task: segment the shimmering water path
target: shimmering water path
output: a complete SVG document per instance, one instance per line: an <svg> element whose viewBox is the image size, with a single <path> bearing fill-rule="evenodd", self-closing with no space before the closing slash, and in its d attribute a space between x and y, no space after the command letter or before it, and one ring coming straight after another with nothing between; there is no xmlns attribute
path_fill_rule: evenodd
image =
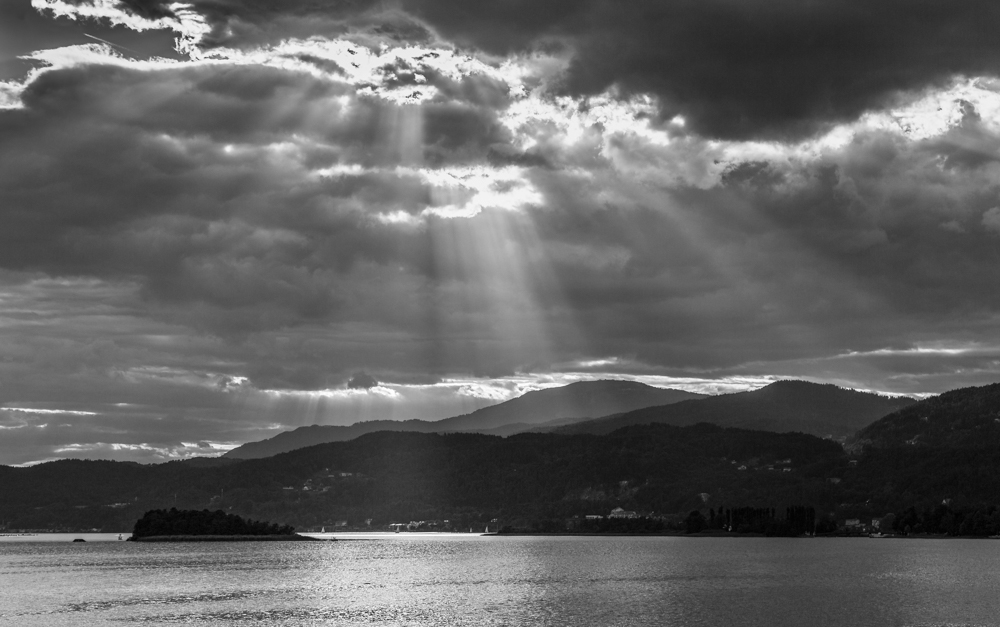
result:
<svg viewBox="0 0 1000 627"><path fill-rule="evenodd" d="M163 625L186 624L237 625L548 625L863 626L1000 625L1000 541L973 540L773 539L763 538L406 536L402 535L327 543L254 543L144 544L117 542L0 541L0 625Z"/></svg>

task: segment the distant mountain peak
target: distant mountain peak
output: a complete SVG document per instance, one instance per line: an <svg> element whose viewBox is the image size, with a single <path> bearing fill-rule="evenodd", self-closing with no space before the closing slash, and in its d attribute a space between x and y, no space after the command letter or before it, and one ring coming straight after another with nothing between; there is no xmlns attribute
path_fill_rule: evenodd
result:
<svg viewBox="0 0 1000 627"><path fill-rule="evenodd" d="M779 380L756 390L710 397L696 403L683 402L660 407L643 408L618 416L575 424L557 429L563 432L607 433L617 428L637 424L659 423L683 426L706 422L728 427L784 432L799 431L819 436L848 437L858 430L885 415L913 403L913 399L888 397L866 392L860 392L832 385L799 380Z"/></svg>
<svg viewBox="0 0 1000 627"><path fill-rule="evenodd" d="M455 432L473 432L506 435L529 430L544 424L556 422L564 423L621 413L636 409L704 398L704 395L675 389L653 387L634 380L605 379L592 381L581 381L562 386L530 391L518 397L465 414L438 421L413 420L402 422L382 420L358 423L348 426L327 426L313 425L281 433L267 440L245 444L227 453L226 457L241 459L267 457L283 452L323 443L350 440L367 433L379 431Z"/></svg>
<svg viewBox="0 0 1000 627"><path fill-rule="evenodd" d="M765 391L789 393L827 393L834 394L846 392L860 394L870 394L876 396L884 396L873 392L863 391L846 388L830 383L819 383L805 380L795 379L780 379L755 390L757 392Z"/></svg>

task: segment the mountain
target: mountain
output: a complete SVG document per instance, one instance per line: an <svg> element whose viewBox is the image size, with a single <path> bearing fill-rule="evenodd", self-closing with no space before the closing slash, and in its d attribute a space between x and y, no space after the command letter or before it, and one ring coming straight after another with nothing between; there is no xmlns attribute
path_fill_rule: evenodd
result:
<svg viewBox="0 0 1000 627"><path fill-rule="evenodd" d="M705 395L673 389L656 388L636 381L602 380L596 381L577 382L565 386L534 391L502 403L438 422L445 431L477 431L496 428L515 423L534 425L565 418L595 418L647 407L704 399Z"/></svg>
<svg viewBox="0 0 1000 627"><path fill-rule="evenodd" d="M226 453L225 458L252 459L266 457L316 444L350 440L365 434L380 431L400 431L430 433L461 432L487 433L505 436L542 426L553 427L568 423L643 408L705 398L704 395L672 389L657 388L633 381L604 380L573 383L565 386L528 392L519 397L466 414L438 421L391 421L385 420L356 423L349 426L329 426L313 425L282 433L267 440L245 444Z"/></svg>
<svg viewBox="0 0 1000 627"><path fill-rule="evenodd" d="M446 520L453 529L499 521L522 529L561 530L576 516L609 513L613 508L689 517L693 509L711 520L712 510L749 508L778 510L800 506L814 507L827 527L831 519L890 520L896 532L985 536L1000 533L1000 385L954 391L898 409L857 432L854 448L846 452L838 443L810 435L730 428L704 423L683 427L661 424L631 425L606 434L521 433L505 438L484 434L378 432L347 441L315 445L262 459L228 460L215 464L172 462L156 465L102 461L64 460L23 468L0 466L0 529L126 530L149 509L208 509L311 528L343 519L360 528L383 528L391 522ZM757 410L745 414L747 421L766 409L791 405L790 396L812 408L817 398L856 409L872 399L843 395L849 391L786 383L731 397L755 399Z"/></svg>
<svg viewBox="0 0 1000 627"><path fill-rule="evenodd" d="M705 422L727 427L783 432L801 432L823 437L847 437L885 415L915 403L913 399L902 397L891 398L871 393L853 391L832 385L790 380L776 382L758 390L716 396L693 402L682 402L666 406L645 408L625 413L557 428L555 432L605 434L625 426L656 423L680 426Z"/></svg>
<svg viewBox="0 0 1000 627"><path fill-rule="evenodd" d="M917 528L917 518L925 533L948 532L948 528L960 528L956 521L949 522L949 510L980 510L980 515L1000 518L1000 510L987 511L989 505L997 506L1000 496L1000 383L986 386L958 389L921 401L884 417L863 429L847 445L856 460L843 477L843 487L854 494L864 496L871 508L884 511L899 511L901 504L910 507L909 524Z"/></svg>
<svg viewBox="0 0 1000 627"><path fill-rule="evenodd" d="M851 443L857 448L866 447L883 449L906 446L913 446L919 449L932 448L968 448L997 447L1000 443L1000 383L986 386L957 389L916 403L888 415L859 431Z"/></svg>
<svg viewBox="0 0 1000 627"><path fill-rule="evenodd" d="M146 511L156 509L221 510L247 518L268 520L301 527L328 525L342 519L363 527L372 518L373 528L413 520L447 520L459 528L501 517L507 523L553 520L564 528L567 517L609 513L613 508L672 514L702 507L783 506L800 504L804 498L818 495L820 505L837 497L825 494L830 469L846 467L847 458L839 444L806 435L725 429L711 425L681 427L650 425L627 428L606 436L541 434L518 434L507 438L469 433L433 434L386 432L367 434L351 441L322 444L269 457L208 468L172 463L147 466L119 462L57 461L26 468L0 467L0 522L11 528L102 528L112 532L127 529ZM770 470L779 459L788 472Z"/></svg>
<svg viewBox="0 0 1000 627"><path fill-rule="evenodd" d="M259 459L323 443L348 441L369 433L381 431L399 431L429 433L437 429L436 422L416 420L402 421L379 420L356 423L348 426L309 425L297 428L291 431L286 431L266 440L246 443L225 453L222 457L233 459Z"/></svg>

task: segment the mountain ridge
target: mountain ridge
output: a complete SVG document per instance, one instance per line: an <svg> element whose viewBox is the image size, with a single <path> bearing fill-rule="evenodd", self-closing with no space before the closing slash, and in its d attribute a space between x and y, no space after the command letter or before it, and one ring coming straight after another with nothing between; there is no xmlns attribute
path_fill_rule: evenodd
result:
<svg viewBox="0 0 1000 627"><path fill-rule="evenodd" d="M1000 444L1000 383L989 385L955 389L918 402L887 415L858 431L851 443L854 448L888 448L906 446L929 447L976 448Z"/></svg>
<svg viewBox="0 0 1000 627"><path fill-rule="evenodd" d="M694 511L708 517L722 508L813 506L828 529L849 519L890 521L895 532L986 536L1000 532L1000 384L978 388L964 388L905 406L859 431L855 450L808 434L749 430L702 423L689 426L654 424L624 426L608 434L519 433L507 438L475 433L438 433L374 432L349 441L320 444L265 458L213 464L170 462L157 465L91 460L60 460L23 468L0 466L0 524L12 529L125 529L145 510L172 507L231 511L239 515L313 528L344 520L361 529L403 521L448 521L458 530L499 520L521 528L563 532L592 514L606 516L614 508L667 515L676 521ZM752 398L816 397L814 387L780 385Z"/></svg>
<svg viewBox="0 0 1000 627"><path fill-rule="evenodd" d="M798 431L821 437L846 438L885 415L917 402L909 397L889 397L868 392L860 392L828 384L820 384L797 380L782 380L752 391L714 396L694 403L682 402L667 406L643 408L619 415L581 422L553 429L558 433L580 433L605 434L625 426L640 424L670 424L676 426L685 426L705 422L725 427L782 432Z"/></svg>
<svg viewBox="0 0 1000 627"><path fill-rule="evenodd" d="M518 397L465 414L436 421L411 420L403 421L378 420L355 423L347 426L311 425L284 432L266 440L244 444L226 453L224 457L236 459L257 459L317 444L350 440L375 431L401 431L427 433L442 433L459 432L492 434L506 436L549 424L552 428L566 421L576 421L645 407L705 399L705 395L669 388L658 388L634 381L619 380L578 381L564 386L530 391Z"/></svg>

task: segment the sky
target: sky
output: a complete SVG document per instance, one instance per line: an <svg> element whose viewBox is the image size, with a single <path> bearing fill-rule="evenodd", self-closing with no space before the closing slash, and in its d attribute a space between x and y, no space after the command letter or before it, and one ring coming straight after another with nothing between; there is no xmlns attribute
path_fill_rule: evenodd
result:
<svg viewBox="0 0 1000 627"><path fill-rule="evenodd" d="M302 425L454 416L533 390L583 380L615 378L711 393L753 389L780 378L797 378L892 394L923 396L1000 380L1000 43L1000 5L985 0L865 0L500 0L490 3L444 0L0 0L0 465L73 457L154 462L213 454Z"/></svg>

